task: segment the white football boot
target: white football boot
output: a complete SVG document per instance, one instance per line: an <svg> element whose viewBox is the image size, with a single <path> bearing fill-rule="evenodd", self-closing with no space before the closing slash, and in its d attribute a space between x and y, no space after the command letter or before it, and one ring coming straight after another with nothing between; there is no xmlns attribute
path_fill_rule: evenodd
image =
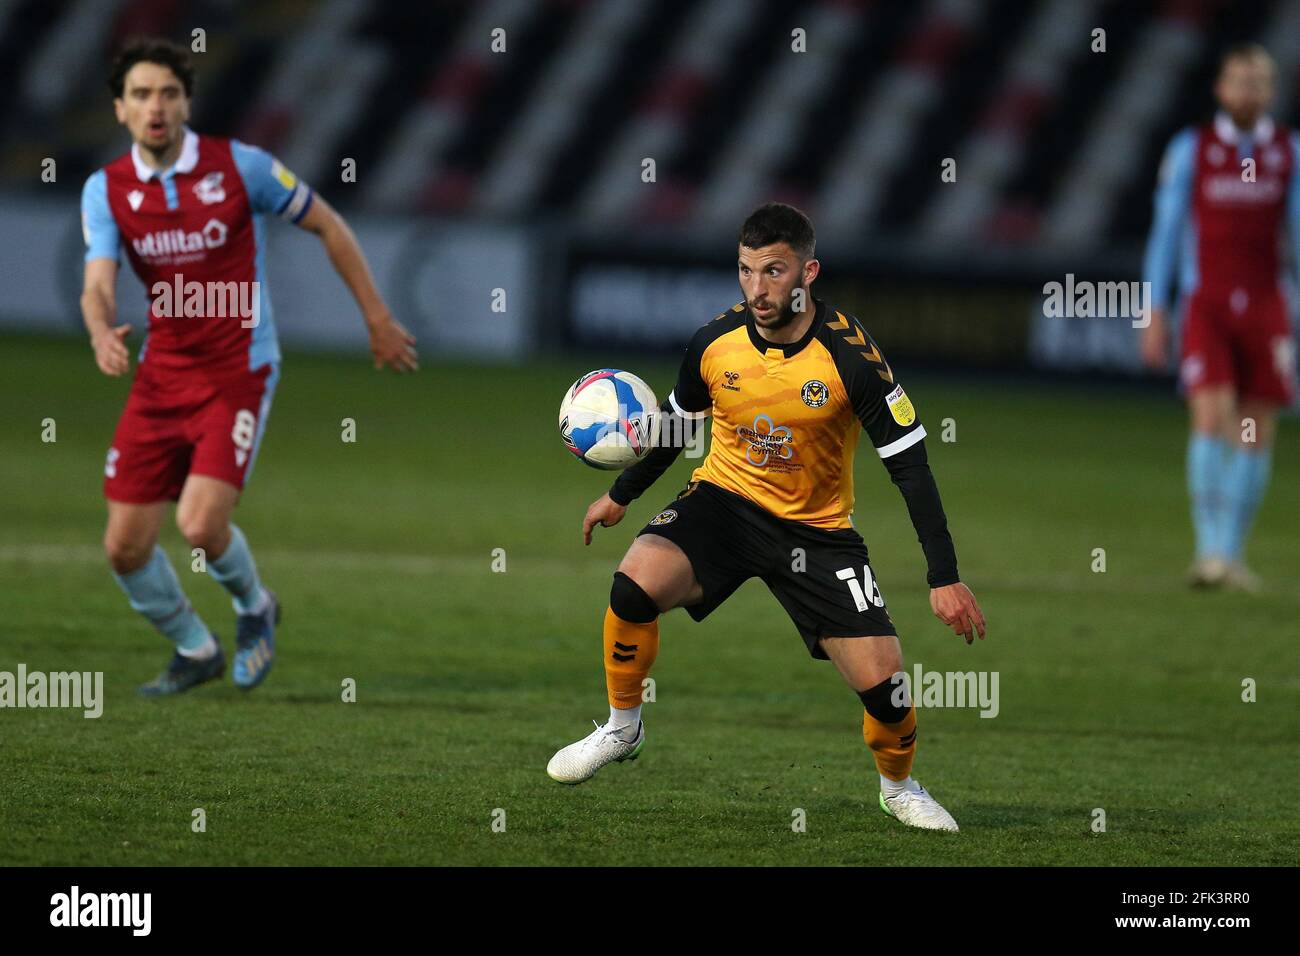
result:
<svg viewBox="0 0 1300 956"><path fill-rule="evenodd" d="M598 724L595 731L586 737L559 750L548 763L547 772L552 779L567 784L577 784L588 780L600 769L609 763L637 759L644 744L646 736L643 722L639 722L636 737L629 741L622 740L613 730Z"/></svg>
<svg viewBox="0 0 1300 956"><path fill-rule="evenodd" d="M1228 562L1217 556L1198 557L1193 563L1188 572L1188 580L1193 588L1216 588L1224 584L1230 569Z"/></svg>
<svg viewBox="0 0 1300 956"><path fill-rule="evenodd" d="M888 815L909 826L932 830L958 831L958 825L951 815L922 787L917 790L905 790L901 793L887 798L882 791L879 801L881 809Z"/></svg>

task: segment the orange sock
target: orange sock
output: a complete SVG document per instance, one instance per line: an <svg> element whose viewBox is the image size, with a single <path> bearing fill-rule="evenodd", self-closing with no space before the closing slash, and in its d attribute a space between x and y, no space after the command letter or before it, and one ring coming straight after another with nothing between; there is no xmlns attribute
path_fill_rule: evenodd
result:
<svg viewBox="0 0 1300 956"><path fill-rule="evenodd" d="M649 673L659 650L659 631L657 618L647 623L634 623L621 619L610 607L605 614L603 630L604 662L609 702L614 709L629 709L640 705L642 701L642 682Z"/></svg>
<svg viewBox="0 0 1300 956"><path fill-rule="evenodd" d="M864 713L863 733L865 741L872 751L880 775L894 781L903 781L910 776L915 752L916 730L915 708L911 706L903 720L893 723L882 723L868 713Z"/></svg>

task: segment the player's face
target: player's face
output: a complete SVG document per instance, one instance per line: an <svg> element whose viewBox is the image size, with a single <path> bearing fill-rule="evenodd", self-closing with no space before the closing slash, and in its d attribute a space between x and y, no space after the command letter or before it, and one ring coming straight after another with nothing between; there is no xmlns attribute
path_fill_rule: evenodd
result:
<svg viewBox="0 0 1300 956"><path fill-rule="evenodd" d="M739 246L738 268L740 284L747 304L758 326L766 329L777 330L789 325L801 314L800 305L803 310L812 309L811 297L808 288L818 272L818 262L814 259L805 260L793 251L787 243L782 242L756 249L745 246ZM802 294L796 297L796 290L803 290Z"/></svg>
<svg viewBox="0 0 1300 956"><path fill-rule="evenodd" d="M134 65L125 76L122 97L115 99L114 104L118 121L127 127L132 137L140 146L157 154L165 153L181 141L183 124L189 119L189 102L180 79L165 65L146 62L141 62Z"/></svg>
<svg viewBox="0 0 1300 956"><path fill-rule="evenodd" d="M1273 96L1272 66L1266 60L1256 57L1238 57L1227 62L1216 84L1215 93L1221 107L1230 115L1237 126L1244 129L1252 127L1269 106Z"/></svg>

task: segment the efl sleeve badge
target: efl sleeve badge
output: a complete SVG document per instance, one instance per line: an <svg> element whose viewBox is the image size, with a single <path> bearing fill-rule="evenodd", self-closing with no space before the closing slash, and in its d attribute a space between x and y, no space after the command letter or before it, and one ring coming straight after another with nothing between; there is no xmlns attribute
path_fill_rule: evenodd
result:
<svg viewBox="0 0 1300 956"><path fill-rule="evenodd" d="M912 425L916 419L915 409L901 386L896 386L885 398L893 419L901 426L906 427Z"/></svg>

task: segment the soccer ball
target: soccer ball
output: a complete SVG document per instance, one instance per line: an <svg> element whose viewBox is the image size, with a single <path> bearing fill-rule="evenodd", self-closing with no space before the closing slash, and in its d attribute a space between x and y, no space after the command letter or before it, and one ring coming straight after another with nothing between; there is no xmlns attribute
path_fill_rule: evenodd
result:
<svg viewBox="0 0 1300 956"><path fill-rule="evenodd" d="M566 447L588 466L608 470L624 469L645 457L657 441L661 419L658 400L648 385L636 375L618 369L599 369L581 376L566 392L559 411L560 433Z"/></svg>

